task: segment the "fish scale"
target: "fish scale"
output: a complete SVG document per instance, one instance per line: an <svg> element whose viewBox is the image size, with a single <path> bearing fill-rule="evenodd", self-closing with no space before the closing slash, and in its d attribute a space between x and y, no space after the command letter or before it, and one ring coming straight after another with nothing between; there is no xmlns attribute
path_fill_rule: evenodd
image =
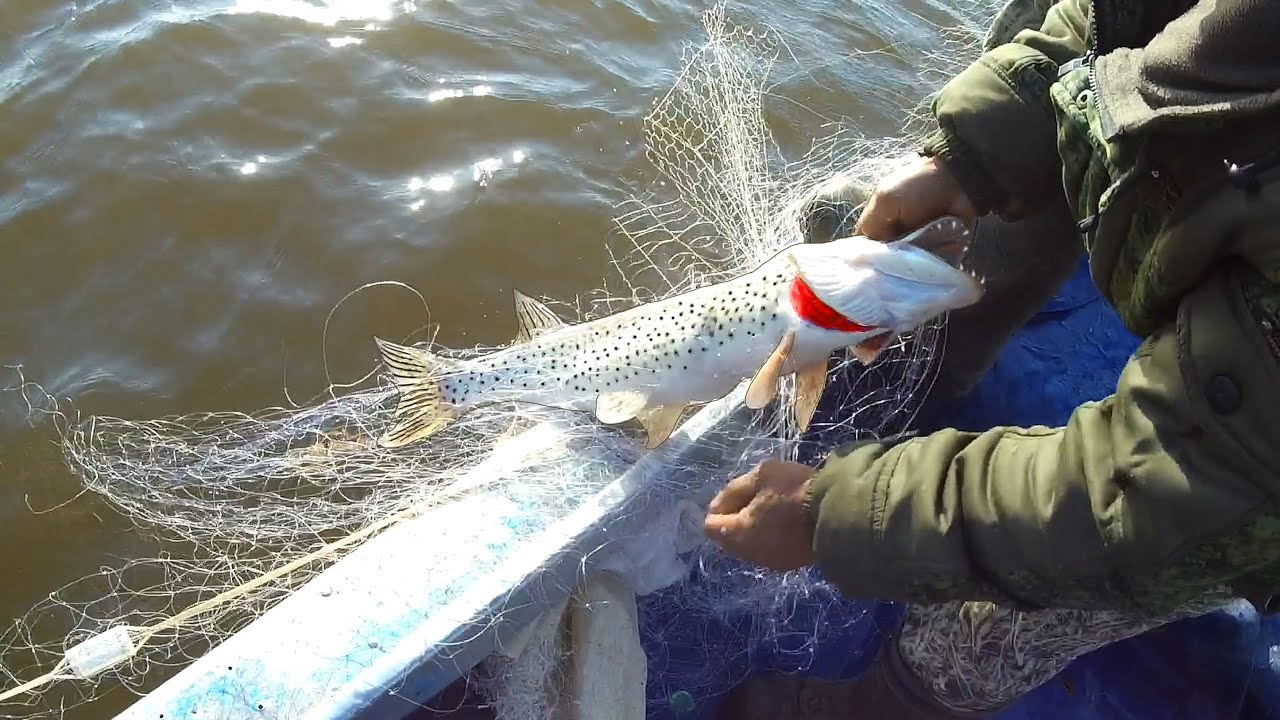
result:
<svg viewBox="0 0 1280 720"><path fill-rule="evenodd" d="M957 267L970 238L966 227L955 218L944 218L888 245L856 236L821 244L794 244L742 276L588 322L569 326L544 305L517 291L518 338L510 347L469 361L444 358L427 350L376 340L400 395L392 426L379 441L390 448L433 435L475 406L512 401L594 412L603 423L639 420L648 432L651 446L667 437L684 407L721 398L745 379L754 377L746 399L753 408L772 400L780 377L795 372L801 383L802 427L825 384L826 362L833 350L849 345L861 361L871 363L890 339L947 310L970 304L982 295L980 283ZM949 262L930 250L949 253Z"/></svg>

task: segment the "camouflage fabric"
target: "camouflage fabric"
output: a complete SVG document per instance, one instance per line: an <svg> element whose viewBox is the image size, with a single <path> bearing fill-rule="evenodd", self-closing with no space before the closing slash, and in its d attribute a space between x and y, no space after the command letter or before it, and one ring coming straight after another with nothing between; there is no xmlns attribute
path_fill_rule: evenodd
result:
<svg viewBox="0 0 1280 720"><path fill-rule="evenodd" d="M1149 94L1177 96L1179 85L1216 80L1217 87L1275 80L1257 77L1252 67L1258 60L1241 50L1236 68L1205 70L1198 66L1231 54L1198 33L1210 24L1201 19L1214 11L1239 15L1232 25L1217 24L1219 45L1256 39L1259 28L1280 22L1280 6L1256 0L1235 0L1214 5L1186 0L1163 0L1141 3L1093 2L1082 63L1059 67L1057 80L1050 87L1065 196L1072 201L1097 285L1132 331L1144 337L1173 318L1180 300L1191 289L1214 254L1203 249L1230 251L1226 232L1196 238L1196 248L1183 247L1164 229L1175 211L1214 184L1227 184L1224 159L1246 160L1280 144L1280 113L1272 97L1270 110L1255 97L1241 93L1235 115L1223 111L1211 116L1203 109L1220 103L1216 88L1207 88L1201 103L1135 109L1122 90L1107 85L1139 85ZM1154 59L1112 63L1121 70L1106 70L1102 60L1118 48L1125 58L1145 52ZM1160 125L1159 131L1119 133L1119 126ZM1170 89L1154 88L1145 76L1169 75ZM1254 94L1274 96L1274 84L1257 89ZM1263 62L1280 63L1280 48ZM1128 71L1140 78L1110 77Z"/></svg>
<svg viewBox="0 0 1280 720"><path fill-rule="evenodd" d="M1040 28L1049 10L1058 0L1009 0L996 16L984 37L983 50L989 51L1000 45L1011 42L1019 32L1029 29L1034 30Z"/></svg>
<svg viewBox="0 0 1280 720"><path fill-rule="evenodd" d="M1253 271L1245 281L1243 289L1248 305L1266 334L1269 347L1276 357L1280 359L1280 284L1269 279L1260 272Z"/></svg>
<svg viewBox="0 0 1280 720"><path fill-rule="evenodd" d="M984 432L943 431L894 445L871 443L841 448L828 457L811 482L809 509L818 567L847 594L923 604L984 600L1017 610L1075 609L1161 618L1214 587L1228 585L1265 604L1280 575L1280 430L1272 415L1280 400L1280 364L1272 350L1280 273L1280 172L1255 167L1253 188L1233 184L1222 158L1251 162L1280 137L1278 114L1257 111L1209 121L1191 111L1164 115L1159 131L1113 137L1099 100L1092 53L1150 40L1147 50L1184 53L1184 66L1205 52L1223 58L1222 38L1159 33L1190 2L1117 3L1062 0L1048 10L1043 23L992 49L947 85L933 106L940 130L924 149L950 167L978 206L1012 222L1035 216L1065 199L1079 228L1095 282L1131 328L1145 338L1108 398L1082 404L1063 427L997 427ZM1250 14L1275 8L1252 0L1217 0L1228 37L1261 32ZM1280 64L1280 45L1269 46Z"/></svg>
<svg viewBox="0 0 1280 720"><path fill-rule="evenodd" d="M989 249L987 265L1014 288L1031 276L1056 284L1059 275L1030 270L1036 247L1065 268L1069 254L1057 251L1056 232L1027 232L1027 219L1051 217L1073 223L1099 289L1143 343L1125 368L1113 396L1081 405L1063 428L997 428L978 433L944 431L892 445L864 442L832 452L813 480L809 507L818 566L846 594L910 603L896 649L910 672L944 705L958 712L995 711L1056 676L1070 661L1097 648L1246 597L1266 611L1280 585L1280 428L1270 419L1280 396L1280 187L1261 166L1249 193L1227 181L1223 159L1248 163L1280 142L1280 118L1251 111L1206 120L1201 106L1151 108L1150 116L1111 116L1098 95L1123 96L1115 68L1099 74L1096 58L1118 49L1135 68L1134 49L1150 45L1166 61L1182 47L1228 59L1240 33L1260 33L1259 0L1219 0L1218 30L1237 11L1231 38L1188 38L1184 28L1163 32L1181 14L1216 3L1173 0L1143 2L1011 0L992 27L983 57L949 84L933 105L940 129L922 150L947 165L979 209L1003 220L1001 244L1022 253ZM1001 328L971 336L1000 344L1047 294L1028 287L969 309L972 328ZM1253 71L1246 61L1239 67L1191 68L1195 73ZM1117 133L1117 126L1157 125L1164 131ZM967 355L994 358L995 347ZM1023 268L1002 268L1003 257ZM1054 214L1064 199L1070 212Z"/></svg>
<svg viewBox="0 0 1280 720"><path fill-rule="evenodd" d="M1190 197L1228 183L1222 160L1230 155L1252 157L1271 144L1280 145L1280 115L1242 119L1219 125L1219 132L1149 138L1137 135L1122 142L1105 143L1099 140L1106 131L1091 85L1091 67L1085 65L1065 73L1050 89L1058 119L1058 150L1063 159L1063 183L1081 228L1095 282L1130 330L1143 337L1174 318L1180 299L1193 288L1214 253L1232 254L1229 219L1224 217L1220 231L1199 235L1193 247L1178 242L1184 238L1167 230L1171 219ZM1245 260L1258 261L1259 269L1276 276L1280 267L1264 258L1251 258L1244 252Z"/></svg>
<svg viewBox="0 0 1280 720"><path fill-rule="evenodd" d="M1204 183L1226 183L1223 161L1228 158L1244 164L1280 144L1280 46L1262 38L1280 21L1280 4L1262 0L1159 0L1137 3L1108 0L1060 0L1048 10L1040 27L1030 27L1040 7L1035 0L1009 4L997 19L988 52L946 86L933 105L939 128L922 150L944 162L980 209L1013 222L1037 213L1066 195L1080 223L1098 287L1134 332L1145 336L1170 317L1213 255L1168 242L1161 228L1181 199L1192 198ZM1197 246L1227 251L1228 238L1219 233L1198 239ZM1150 146L1159 134L1166 136L1164 147ZM1120 134L1120 127L1142 130Z"/></svg>
<svg viewBox="0 0 1280 720"><path fill-rule="evenodd" d="M1280 175L1259 163L1252 188L1234 186L1223 160L1247 165L1280 145L1277 86L1247 82L1259 68L1280 67L1280 46L1253 43L1279 5L1253 0L1155 0L1151 2L1010 0L992 26L983 57L951 82L934 103L939 129L922 150L949 168L982 213L973 263L994 277L992 296L959 316L967 339L991 345L960 350L956 388L967 388L1007 338L1052 292L1075 257L1058 238L1072 236L1088 256L1094 281L1129 328L1146 339L1122 372L1113 396L1081 405L1063 428L997 427L985 432L944 431L897 443L861 442L829 455L810 485L809 512L818 566L845 594L910 603L896 647L904 665L939 703L959 713L995 711L1051 679L1082 654L1176 620L1206 613L1242 596L1266 612L1280 587L1280 428L1272 419L1280 390ZM1217 87L1242 88L1238 95L1157 106L1150 99L1174 96L1217 72ZM1270 52L1274 60L1260 62L1248 52ZM1189 37L1199 26L1219 35ZM1119 134L1118 127L1160 129ZM1136 86L1143 102L1124 98ZM1143 50L1159 60L1144 65ZM1108 107L1100 95L1122 101Z"/></svg>

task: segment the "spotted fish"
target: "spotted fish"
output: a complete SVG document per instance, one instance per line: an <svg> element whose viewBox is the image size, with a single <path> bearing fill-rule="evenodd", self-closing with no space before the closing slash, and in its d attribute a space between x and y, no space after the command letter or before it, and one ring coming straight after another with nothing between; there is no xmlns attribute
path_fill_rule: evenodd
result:
<svg viewBox="0 0 1280 720"><path fill-rule="evenodd" d="M750 377L745 404L758 410L774 400L780 378L795 372L798 380L794 411L802 429L807 425L826 384L827 361L834 349L849 346L859 361L869 365L894 338L949 310L973 304L982 296L981 282L958 268L971 236L962 221L945 216L890 244L855 235L827 243L790 245L752 271L736 278L584 323L569 325L543 304L516 290L517 338L510 347L473 359L456 359L374 338L399 395L392 425L378 441L382 447L396 447L419 441L450 425L473 406L514 401L592 412L606 425L638 420L646 430L648 448L666 441L686 406L719 399Z"/></svg>

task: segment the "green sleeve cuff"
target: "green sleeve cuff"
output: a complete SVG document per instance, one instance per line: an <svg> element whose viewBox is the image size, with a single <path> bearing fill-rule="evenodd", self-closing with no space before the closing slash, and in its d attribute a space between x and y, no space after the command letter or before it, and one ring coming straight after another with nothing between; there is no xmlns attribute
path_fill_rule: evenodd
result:
<svg viewBox="0 0 1280 720"><path fill-rule="evenodd" d="M885 451L881 446L866 445L823 465L810 481L810 519L813 529L813 549L816 563L824 578L834 584L844 595L876 600L874 587L877 526L876 488L879 478L868 472L874 459Z"/></svg>
<svg viewBox="0 0 1280 720"><path fill-rule="evenodd" d="M916 436L916 432L905 432L880 439L867 439L852 441L841 446L827 456L811 479L806 500L806 514L811 532L816 532L823 500L835 485L852 476L860 476L870 471L875 461L891 448Z"/></svg>
<svg viewBox="0 0 1280 720"><path fill-rule="evenodd" d="M999 211L1005 206L1007 198L1004 193L960 139L939 129L923 142L920 154L937 160L955 179L967 195L970 202L980 216Z"/></svg>
<svg viewBox="0 0 1280 720"><path fill-rule="evenodd" d="M923 154L938 158L956 178L981 214L998 214L1010 222L1037 213L1054 197L1063 195L1061 165L1057 143L1057 122L1049 91L1058 69L1046 56L1024 45L1007 43L984 54L945 85L932 104L937 131L923 144Z"/></svg>

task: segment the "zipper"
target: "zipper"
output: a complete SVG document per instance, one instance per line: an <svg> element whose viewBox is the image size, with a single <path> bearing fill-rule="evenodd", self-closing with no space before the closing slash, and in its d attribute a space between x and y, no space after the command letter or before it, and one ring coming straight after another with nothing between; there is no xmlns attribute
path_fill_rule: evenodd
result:
<svg viewBox="0 0 1280 720"><path fill-rule="evenodd" d="M1096 53L1089 61L1088 81L1090 93L1093 99L1098 116L1099 128L1104 139L1108 141L1114 141L1121 133L1107 108L1099 91L1096 65L1098 60Z"/></svg>
<svg viewBox="0 0 1280 720"><path fill-rule="evenodd" d="M1106 47L1099 41L1099 28L1097 19L1099 12L1100 0L1090 0L1089 36L1086 49L1088 55L1096 57L1099 46Z"/></svg>
<svg viewBox="0 0 1280 720"><path fill-rule="evenodd" d="M1099 49L1109 47L1100 36L1101 28L1098 21L1099 9L1102 0L1091 0L1089 16L1089 36L1086 49L1085 61L1088 65L1088 80L1089 90L1097 109L1100 128L1105 139L1109 141L1114 139L1120 134L1099 93L1096 65L1100 53Z"/></svg>

